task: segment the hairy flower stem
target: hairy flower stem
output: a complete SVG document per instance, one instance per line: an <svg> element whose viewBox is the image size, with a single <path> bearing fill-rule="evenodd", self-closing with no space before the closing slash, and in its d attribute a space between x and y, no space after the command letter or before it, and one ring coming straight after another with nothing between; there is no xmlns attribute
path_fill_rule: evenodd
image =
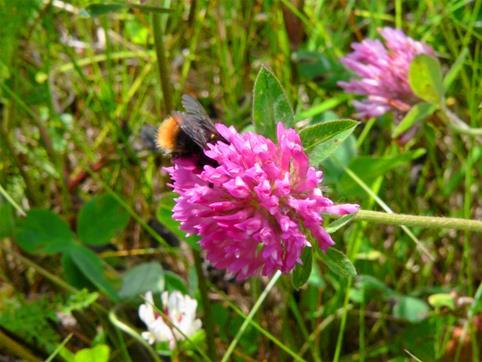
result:
<svg viewBox="0 0 482 362"><path fill-rule="evenodd" d="M154 35L155 47L160 79L161 86L163 94L164 106L164 110L166 114L171 113L172 109L172 103L171 92L166 60L164 44L161 26L160 21L160 15L154 12L152 19L152 24Z"/></svg>
<svg viewBox="0 0 482 362"><path fill-rule="evenodd" d="M214 327L211 314L211 311L207 285L202 266L202 262L200 254L198 250L193 250L193 254L200 293L201 295L202 305L204 313L204 329L206 333L207 344L208 348L208 355L211 360L214 361L216 360L216 351L214 339Z"/></svg>
<svg viewBox="0 0 482 362"><path fill-rule="evenodd" d="M389 213L366 210L360 210L354 215L353 219L356 220L393 225L402 226L443 229L451 229L477 232L482 233L482 221L458 218L442 217L422 216L402 214Z"/></svg>
<svg viewBox="0 0 482 362"><path fill-rule="evenodd" d="M448 109L446 105L442 103L440 107L440 115L449 125L451 127L458 132L464 134L469 135L475 137L482 136L482 128L473 128L468 125L462 120L454 113Z"/></svg>

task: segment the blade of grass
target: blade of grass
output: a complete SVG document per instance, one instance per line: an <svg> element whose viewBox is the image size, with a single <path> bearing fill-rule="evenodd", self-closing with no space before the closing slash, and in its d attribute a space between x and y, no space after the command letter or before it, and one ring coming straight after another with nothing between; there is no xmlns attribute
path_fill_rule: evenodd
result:
<svg viewBox="0 0 482 362"><path fill-rule="evenodd" d="M300 121L309 118L313 117L333 108L346 101L349 97L345 95L342 95L337 97L329 99L323 102L295 115L295 121Z"/></svg>
<svg viewBox="0 0 482 362"><path fill-rule="evenodd" d="M165 54L164 41L160 23L160 15L157 13L153 13L152 18L152 26L154 34L154 39L160 82L163 94L164 110L165 114L170 114L172 110L171 83L170 82L167 67L166 55Z"/></svg>
<svg viewBox="0 0 482 362"><path fill-rule="evenodd" d="M116 193L109 185L109 184L100 177L96 172L92 170L90 166L86 160L81 160L80 164L93 179L104 187L106 191L114 197L119 203L119 204L125 208L133 219L140 224L142 228L164 247L165 247L166 252L172 253L174 255L181 255L178 249L172 247L151 227L125 202L123 198ZM74 132L71 132L71 136L77 145L83 149L85 155L91 155L91 151L79 137L78 133Z"/></svg>
<svg viewBox="0 0 482 362"><path fill-rule="evenodd" d="M250 324L255 328L262 334L276 345L282 350L295 359L296 361L301 362L305 361L302 357L285 345L277 338L264 328L255 321L251 320ZM245 320L248 316L234 303L230 300L228 295L227 295L222 291L218 289L214 285L210 283L210 288L216 291L217 295L221 298L224 303L240 316Z"/></svg>
<svg viewBox="0 0 482 362"><path fill-rule="evenodd" d="M204 22L206 15L207 11L202 11L197 15L193 15L194 27L194 33L191 39L188 53L185 58L182 67L181 71L181 75L179 83L179 89L175 92L174 101L176 105L179 100L184 88L185 83L191 67L191 65L195 58L196 49L197 49L201 32L202 26ZM192 2L192 7L196 6L196 2Z"/></svg>
<svg viewBox="0 0 482 362"><path fill-rule="evenodd" d="M145 347L153 359L153 360L157 362L161 362L161 360L157 353L150 344L149 344L139 335L135 329L131 327L122 321L117 317L116 312L117 307L113 308L115 309L110 310L108 314L110 322L117 328L121 331L127 334L132 337Z"/></svg>
<svg viewBox="0 0 482 362"><path fill-rule="evenodd" d="M248 326L251 322L254 316L264 301L268 294L282 275L280 271L277 271L273 276L266 287L257 300L246 318L243 322L235 337L230 344L223 357L221 362L225 362L228 361L237 344Z"/></svg>
<svg viewBox="0 0 482 362"><path fill-rule="evenodd" d="M197 276L198 284L202 302L202 306L204 311L204 323L207 340L208 350L208 354L211 360L216 361L216 353L214 335L214 324L212 319L211 310L211 303L209 299L208 290L205 276L203 271L202 264L201 256L198 250L192 249L192 253L194 258L196 272Z"/></svg>
<svg viewBox="0 0 482 362"><path fill-rule="evenodd" d="M347 285L345 289L345 296L343 306L343 312L340 323L340 327L339 332L337 338L335 352L333 359L334 362L338 362L340 359L342 349L343 337L346 325L347 316L349 308L348 306L349 304L350 290L352 282L351 276L348 280Z"/></svg>
<svg viewBox="0 0 482 362"><path fill-rule="evenodd" d="M51 362L62 349L62 347L63 349L68 342L69 342L73 335L73 333L70 333L56 348L49 356L45 361L46 362Z"/></svg>
<svg viewBox="0 0 482 362"><path fill-rule="evenodd" d="M26 216L26 214L24 210L18 205L3 187L4 186L0 185L0 195L1 193L5 198L17 211L21 216Z"/></svg>
<svg viewBox="0 0 482 362"><path fill-rule="evenodd" d="M12 248L6 245L0 244L0 249L6 253L11 255L20 261L27 266L32 268L38 273L55 284L68 291L74 293L78 291L76 288L67 283L58 276L53 274L34 262L13 250Z"/></svg>
<svg viewBox="0 0 482 362"><path fill-rule="evenodd" d="M91 66L92 64L99 63L107 61L108 58L106 54L99 54L77 60L75 65L74 62L71 62L62 64L52 70L52 74L61 74L69 72L75 70L75 68L80 67ZM155 59L156 54L154 51L146 50L140 50L138 51L122 51L114 52L110 54L110 59L112 60L129 59L127 58L139 59L137 58L146 59Z"/></svg>
<svg viewBox="0 0 482 362"><path fill-rule="evenodd" d="M26 361L36 362L40 362L42 359L37 358L34 354L23 346L7 335L0 329L0 345L10 351L15 355Z"/></svg>
<svg viewBox="0 0 482 362"><path fill-rule="evenodd" d="M321 361L320 357L319 352L316 348L312 340L309 340L309 335L305 325L304 324L300 311L292 293L291 293L289 297L289 306L291 310L300 329L303 336L303 340L308 341L314 361Z"/></svg>

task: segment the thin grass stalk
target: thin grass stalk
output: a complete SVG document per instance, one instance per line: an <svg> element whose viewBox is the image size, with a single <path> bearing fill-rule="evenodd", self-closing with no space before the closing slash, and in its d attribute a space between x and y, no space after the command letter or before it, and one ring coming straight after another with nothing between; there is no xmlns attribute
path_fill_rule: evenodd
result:
<svg viewBox="0 0 482 362"><path fill-rule="evenodd" d="M340 359L343 341L343 337L345 329L348 312L348 306L349 302L350 290L352 283L352 278L349 278L345 290L345 295L343 307L343 312L340 323L340 328L337 339L335 353L333 359L334 362L338 362Z"/></svg>
<svg viewBox="0 0 482 362"><path fill-rule="evenodd" d="M293 357L295 361L303 362L304 360L297 354L268 331L261 326L256 321L252 320L251 325L267 338L270 340L282 350L292 357ZM222 291L218 289L211 283L209 283L211 288L213 289L226 305L230 308L241 317L246 320L247 316L236 304L232 302L226 294Z"/></svg>
<svg viewBox="0 0 482 362"><path fill-rule="evenodd" d="M4 333L0 329L0 345L13 353L15 356L19 357L23 360L35 362L40 362L41 360L33 355L28 349L17 342Z"/></svg>
<svg viewBox="0 0 482 362"><path fill-rule="evenodd" d="M281 272L277 271L273 276L266 287L257 300L246 318L243 322L235 337L230 344L223 357L221 362L225 362L228 361L236 346L239 341L244 333L246 329L251 322L254 316L261 306L268 294L275 285L278 280L281 276Z"/></svg>
<svg viewBox="0 0 482 362"><path fill-rule="evenodd" d="M158 355L150 345L131 327L119 319L116 314L116 307L115 309L110 310L108 314L110 322L119 330L129 335L135 339L146 348L149 353L155 362L162 362Z"/></svg>
<svg viewBox="0 0 482 362"><path fill-rule="evenodd" d="M45 362L49 362L53 361L56 356L60 353L63 348L65 348L66 344L69 342L73 335L73 333L70 333L56 348L49 356L45 361Z"/></svg>
<svg viewBox="0 0 482 362"><path fill-rule="evenodd" d="M287 298L289 299L288 304L294 316L303 337L303 340L308 341L310 349L312 354L313 360L317 362L321 362L321 358L318 351L315 346L312 340L309 340L309 334L307 329L304 323L301 313L295 300L292 293L292 288L289 288L288 293L289 293Z"/></svg>
<svg viewBox="0 0 482 362"><path fill-rule="evenodd" d="M212 319L211 308L211 304L209 299L207 283L206 282L206 278L203 271L202 264L202 260L199 251L193 249L192 251L194 259L198 283L199 288L201 297L202 305L204 313L204 323L206 335L208 350L208 355L211 360L216 361L216 351L214 335L214 324Z"/></svg>
<svg viewBox="0 0 482 362"><path fill-rule="evenodd" d="M152 25L154 34L155 48L156 53L161 86L163 94L164 110L165 114L170 114L172 110L172 102L171 87L168 74L164 43L160 21L160 16L157 12L152 15Z"/></svg>

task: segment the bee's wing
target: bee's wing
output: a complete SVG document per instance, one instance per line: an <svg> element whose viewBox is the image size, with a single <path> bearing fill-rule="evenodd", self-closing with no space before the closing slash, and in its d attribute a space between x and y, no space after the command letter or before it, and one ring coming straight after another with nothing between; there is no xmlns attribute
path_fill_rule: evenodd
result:
<svg viewBox="0 0 482 362"><path fill-rule="evenodd" d="M185 113L183 116L183 120L180 126L183 132L195 143L201 148L204 149L207 143L213 141L217 137L218 133L214 127L214 125L210 119L202 116L192 114Z"/></svg>
<svg viewBox="0 0 482 362"><path fill-rule="evenodd" d="M182 104L187 114L198 115L202 116L209 119L209 116L202 105L194 98L188 95L183 95L182 98Z"/></svg>
<svg viewBox="0 0 482 362"><path fill-rule="evenodd" d="M225 139L223 138L216 129L213 122L201 104L194 98L188 95L182 95L182 104L186 112L183 115L183 121L181 125L181 129L199 146L203 149L205 148L207 143Z"/></svg>

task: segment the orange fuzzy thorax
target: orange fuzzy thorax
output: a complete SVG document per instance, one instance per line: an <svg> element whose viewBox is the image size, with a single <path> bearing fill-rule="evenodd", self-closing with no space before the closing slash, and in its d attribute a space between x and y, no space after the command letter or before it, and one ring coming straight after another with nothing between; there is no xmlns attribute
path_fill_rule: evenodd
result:
<svg viewBox="0 0 482 362"><path fill-rule="evenodd" d="M156 142L157 146L165 152L168 153L175 151L176 147L176 142L180 129L178 120L174 116L170 116L163 121L159 127L157 133Z"/></svg>

